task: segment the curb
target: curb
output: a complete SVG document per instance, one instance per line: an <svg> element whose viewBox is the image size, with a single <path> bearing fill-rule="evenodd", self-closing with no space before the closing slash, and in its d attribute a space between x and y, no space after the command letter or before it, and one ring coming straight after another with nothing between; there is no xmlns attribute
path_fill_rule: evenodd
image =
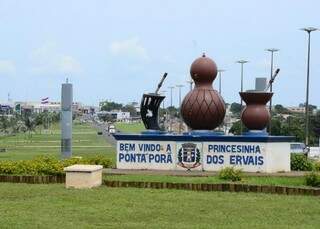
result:
<svg viewBox="0 0 320 229"><path fill-rule="evenodd" d="M0 182L19 183L39 184L59 183L65 183L65 175L57 175L39 176L19 175L0 175Z"/></svg>
<svg viewBox="0 0 320 229"><path fill-rule="evenodd" d="M218 183L214 184L204 183L183 183L161 182L153 182L131 181L117 181L103 180L103 185L108 187L119 188L140 188L163 189L188 190L195 191L211 191L234 192L263 193L273 194L292 195L299 195L320 196L320 188L306 187L283 186L267 185L239 184L241 183ZM65 175L34 176L22 175L17 176L11 175L0 175L0 182L17 183L40 184L61 183L65 183Z"/></svg>
<svg viewBox="0 0 320 229"><path fill-rule="evenodd" d="M126 187L135 188L141 188L164 189L189 190L196 191L211 191L234 192L240 192L263 193L273 194L292 195L303 195L320 196L320 188L294 187L283 186L265 185L237 184L239 183L224 183L210 184L204 183L200 184L190 183L180 183L158 182L146 182L124 181L112 181L104 180L102 183L108 187L117 187L128 188Z"/></svg>

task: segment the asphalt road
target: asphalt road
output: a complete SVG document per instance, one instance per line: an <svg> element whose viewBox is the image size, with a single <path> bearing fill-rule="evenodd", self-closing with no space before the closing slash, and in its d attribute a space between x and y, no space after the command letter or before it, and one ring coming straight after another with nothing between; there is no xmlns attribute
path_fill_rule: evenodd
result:
<svg viewBox="0 0 320 229"><path fill-rule="evenodd" d="M93 124L95 128L99 131L101 131L107 142L113 146L116 147L116 141L114 137L110 134L109 134L107 130L107 126L104 124L99 124L93 121Z"/></svg>

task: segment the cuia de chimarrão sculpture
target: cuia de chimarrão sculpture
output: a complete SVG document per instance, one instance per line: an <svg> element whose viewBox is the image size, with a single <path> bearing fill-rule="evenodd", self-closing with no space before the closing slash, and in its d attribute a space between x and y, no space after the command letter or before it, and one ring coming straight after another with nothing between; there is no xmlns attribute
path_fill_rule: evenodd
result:
<svg viewBox="0 0 320 229"><path fill-rule="evenodd" d="M191 66L190 72L191 76L195 83L195 88L186 95L182 103L181 108L181 114L184 121L191 129L196 130L212 130L219 126L222 123L225 116L225 104L223 99L217 91L213 89L212 84L217 75L217 67L214 61L203 54L202 56L194 61Z"/></svg>

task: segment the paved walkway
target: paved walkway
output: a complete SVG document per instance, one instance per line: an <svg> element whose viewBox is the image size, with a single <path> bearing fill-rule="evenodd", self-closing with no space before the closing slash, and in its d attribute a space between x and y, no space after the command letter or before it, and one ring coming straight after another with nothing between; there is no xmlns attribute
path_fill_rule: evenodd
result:
<svg viewBox="0 0 320 229"><path fill-rule="evenodd" d="M161 170L140 170L118 169L105 169L102 171L106 174L115 175L157 175L178 176L187 176L200 177L213 176L218 174L218 172L198 171L183 171ZM303 176L307 173L306 172L300 171L292 171L294 172L273 173L244 173L244 175L249 176L263 176L282 177L299 177Z"/></svg>

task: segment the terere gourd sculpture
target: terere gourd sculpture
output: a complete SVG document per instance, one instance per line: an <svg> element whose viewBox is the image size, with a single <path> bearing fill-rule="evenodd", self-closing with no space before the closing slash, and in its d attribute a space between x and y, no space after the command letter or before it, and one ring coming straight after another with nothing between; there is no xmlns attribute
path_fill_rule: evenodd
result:
<svg viewBox="0 0 320 229"><path fill-rule="evenodd" d="M246 92L240 92L240 95L242 99L246 104L241 113L241 120L246 127L250 130L257 130L261 131L265 129L267 126L270 120L270 115L269 111L266 107L266 104L269 102L273 95L274 94L270 92L260 91L248 91Z"/></svg>
<svg viewBox="0 0 320 229"><path fill-rule="evenodd" d="M214 61L203 54L202 56L194 61L191 66L190 71L191 76L195 83L195 88L186 95L182 103L181 108L181 114L184 121L192 130L212 130L219 126L222 123L225 116L225 104L223 99L217 91L213 89L212 84L217 75L217 67Z"/></svg>

